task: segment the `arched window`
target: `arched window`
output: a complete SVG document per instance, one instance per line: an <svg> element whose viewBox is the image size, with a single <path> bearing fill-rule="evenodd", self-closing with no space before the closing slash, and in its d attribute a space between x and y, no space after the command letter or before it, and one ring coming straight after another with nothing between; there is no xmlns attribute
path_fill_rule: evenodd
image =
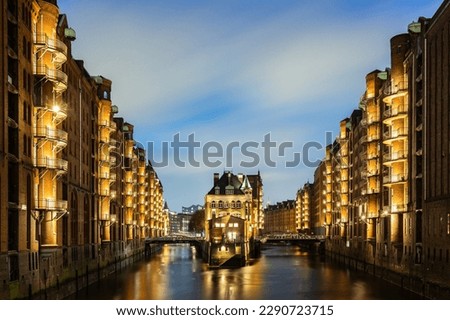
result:
<svg viewBox="0 0 450 320"><path fill-rule="evenodd" d="M241 207L241 201L238 200L236 203L236 208L240 209Z"/></svg>
<svg viewBox="0 0 450 320"><path fill-rule="evenodd" d="M219 207L220 209L223 208L223 201L219 201Z"/></svg>
<svg viewBox="0 0 450 320"><path fill-rule="evenodd" d="M217 202L213 201L211 203L211 208L216 208L216 203Z"/></svg>
<svg viewBox="0 0 450 320"><path fill-rule="evenodd" d="M235 201L232 201L231 204L231 208L235 208L236 206L236 205Z"/></svg>

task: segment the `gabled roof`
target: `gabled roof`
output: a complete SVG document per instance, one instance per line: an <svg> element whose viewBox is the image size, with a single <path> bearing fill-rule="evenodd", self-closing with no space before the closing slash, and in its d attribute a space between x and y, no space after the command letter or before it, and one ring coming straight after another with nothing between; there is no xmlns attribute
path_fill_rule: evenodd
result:
<svg viewBox="0 0 450 320"><path fill-rule="evenodd" d="M219 193L218 194L222 195L226 194L225 190L228 189L233 189L235 195L244 194L243 190L241 190L241 186L242 184L238 177L232 173L230 172L224 172L223 174L208 193L208 194L212 195L217 194L216 191L217 187L219 189Z"/></svg>

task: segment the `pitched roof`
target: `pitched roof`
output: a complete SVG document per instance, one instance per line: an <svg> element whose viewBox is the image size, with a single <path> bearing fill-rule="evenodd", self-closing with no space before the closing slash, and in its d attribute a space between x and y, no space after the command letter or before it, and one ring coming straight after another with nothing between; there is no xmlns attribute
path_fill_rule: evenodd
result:
<svg viewBox="0 0 450 320"><path fill-rule="evenodd" d="M217 194L216 192L216 188L220 189L218 194L222 195L226 194L225 190L228 189L232 189L234 190L233 194L237 195L240 194L244 194L242 190L241 191L241 186L242 184L238 177L232 173L226 170L212 188L208 193L208 194L212 195Z"/></svg>

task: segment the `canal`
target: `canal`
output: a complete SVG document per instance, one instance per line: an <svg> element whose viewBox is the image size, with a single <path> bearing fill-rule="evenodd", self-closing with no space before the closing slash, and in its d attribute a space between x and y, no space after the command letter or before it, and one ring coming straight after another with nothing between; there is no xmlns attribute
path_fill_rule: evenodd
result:
<svg viewBox="0 0 450 320"><path fill-rule="evenodd" d="M345 268L325 261L319 256L303 252L297 246L271 246L265 247L260 258L251 262L248 266L236 269L210 269L196 254L194 246L180 245L164 245L160 253L110 276L93 285L83 289L68 299L147 299L158 300L223 299L285 300L360 299L421 299L419 297L372 276Z"/></svg>

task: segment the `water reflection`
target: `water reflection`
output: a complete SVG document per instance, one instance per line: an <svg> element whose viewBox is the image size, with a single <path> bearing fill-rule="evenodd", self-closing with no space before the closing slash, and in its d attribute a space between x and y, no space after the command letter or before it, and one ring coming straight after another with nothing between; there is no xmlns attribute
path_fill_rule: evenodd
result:
<svg viewBox="0 0 450 320"><path fill-rule="evenodd" d="M244 299L267 300L309 299L313 300L330 299L415 299L419 298L403 291L399 288L362 273L353 272L325 262L317 256L311 256L294 246L273 246L264 250L261 258L254 261L248 266L236 269L210 269L196 255L195 248L184 245L166 245L158 255L97 283L70 298L87 299L150 299L157 300L180 299Z"/></svg>

